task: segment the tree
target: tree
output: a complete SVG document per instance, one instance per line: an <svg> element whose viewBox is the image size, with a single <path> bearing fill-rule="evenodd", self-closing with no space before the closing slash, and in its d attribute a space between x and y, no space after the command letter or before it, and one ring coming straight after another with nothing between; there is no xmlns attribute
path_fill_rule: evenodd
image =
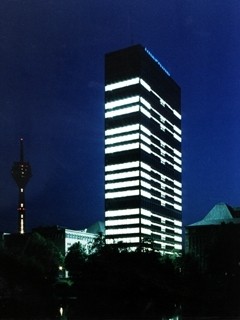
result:
<svg viewBox="0 0 240 320"><path fill-rule="evenodd" d="M81 276L83 268L87 260L87 254L85 248L80 244L82 243L78 242L72 245L69 249L67 254L65 258L65 267L66 269L69 273L69 277L74 281L78 280Z"/></svg>

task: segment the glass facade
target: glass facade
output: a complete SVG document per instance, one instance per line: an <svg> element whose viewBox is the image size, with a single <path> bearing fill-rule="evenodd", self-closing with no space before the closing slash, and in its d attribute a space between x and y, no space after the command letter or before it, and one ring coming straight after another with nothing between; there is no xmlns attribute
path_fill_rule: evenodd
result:
<svg viewBox="0 0 240 320"><path fill-rule="evenodd" d="M171 254L182 250L182 194L181 173L182 169L181 144L181 91L179 87L160 63L147 49L140 45L136 45L125 49L110 53L105 56L105 218L106 240L109 244L120 243L124 246L134 249L139 248L144 249L148 248L158 252Z"/></svg>

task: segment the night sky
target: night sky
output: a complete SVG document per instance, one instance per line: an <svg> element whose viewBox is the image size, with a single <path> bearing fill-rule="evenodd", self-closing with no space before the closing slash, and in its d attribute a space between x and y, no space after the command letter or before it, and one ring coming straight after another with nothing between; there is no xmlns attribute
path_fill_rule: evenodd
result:
<svg viewBox="0 0 240 320"><path fill-rule="evenodd" d="M100 0L0 0L0 7L0 231L17 232L17 216L18 190L11 176L11 168L13 161L19 160L19 138L24 137L25 159L31 163L33 175L26 189L27 229L42 225L58 225L82 230L98 220L104 220L104 54L135 44L143 44L157 57L182 89L183 175L183 219L184 225L200 220L217 202L225 202L233 206L240 206L240 33L240 2L231 0Z"/></svg>

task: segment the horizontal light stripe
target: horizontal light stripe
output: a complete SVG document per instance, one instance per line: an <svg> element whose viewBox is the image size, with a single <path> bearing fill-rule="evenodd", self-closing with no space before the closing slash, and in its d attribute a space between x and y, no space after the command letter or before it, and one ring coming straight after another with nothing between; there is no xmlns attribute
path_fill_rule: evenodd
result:
<svg viewBox="0 0 240 320"><path fill-rule="evenodd" d="M173 133L173 137L180 142L182 141L181 137L175 133Z"/></svg>
<svg viewBox="0 0 240 320"><path fill-rule="evenodd" d="M138 243L140 242L140 238L138 237L127 237L125 238L118 238L110 239L106 239L106 243L109 244L124 243Z"/></svg>
<svg viewBox="0 0 240 320"><path fill-rule="evenodd" d="M139 224L140 222L139 218L134 218L132 219L125 219L109 220L105 221L105 225L108 226L119 226L124 225Z"/></svg>
<svg viewBox="0 0 240 320"><path fill-rule="evenodd" d="M140 98L140 96L135 96L131 97L123 99L113 101L109 102L108 101L105 105L105 109L107 110L122 106L135 103L139 102Z"/></svg>
<svg viewBox="0 0 240 320"><path fill-rule="evenodd" d="M141 222L142 224L146 225L151 226L151 221L146 219L143 219L142 217Z"/></svg>
<svg viewBox="0 0 240 320"><path fill-rule="evenodd" d="M111 138L107 138L105 141L105 144L108 145L109 145L122 142L137 140L140 138L140 134L138 133L134 133L132 134L124 135Z"/></svg>
<svg viewBox="0 0 240 320"><path fill-rule="evenodd" d="M182 221L176 220L174 220L174 225L182 227Z"/></svg>
<svg viewBox="0 0 240 320"><path fill-rule="evenodd" d="M108 217L129 216L139 214L139 208L135 208L133 209L117 210L113 210L107 211L105 212L105 216Z"/></svg>
<svg viewBox="0 0 240 320"><path fill-rule="evenodd" d="M182 172L181 166L180 168L178 165L174 164L174 166L173 166L176 171L181 172Z"/></svg>
<svg viewBox="0 0 240 320"><path fill-rule="evenodd" d="M120 134L128 132L130 132L134 131L139 130L140 126L139 124L132 124L134 125L130 125L122 127L115 128L111 129L107 129L105 132L105 135L108 136L114 135L116 134Z"/></svg>
<svg viewBox="0 0 240 320"><path fill-rule="evenodd" d="M146 228L141 228L141 233L144 234L151 235L152 232L150 232L152 231Z"/></svg>
<svg viewBox="0 0 240 320"><path fill-rule="evenodd" d="M121 191L117 192L105 193L105 197L106 199L110 199L122 197L126 197L135 196L139 195L140 191L137 189L138 190L133 190Z"/></svg>
<svg viewBox="0 0 240 320"><path fill-rule="evenodd" d="M142 79L140 79L140 84L149 91L151 91L151 87Z"/></svg>
<svg viewBox="0 0 240 320"><path fill-rule="evenodd" d="M140 106L139 105L135 105L135 106L128 107L112 111L109 111L105 113L105 118L109 118L118 116L132 113L137 112L140 110Z"/></svg>
<svg viewBox="0 0 240 320"><path fill-rule="evenodd" d="M151 110L152 108L150 103L142 97L140 97L140 101L146 108L147 106L147 109Z"/></svg>
<svg viewBox="0 0 240 320"><path fill-rule="evenodd" d="M110 172L118 170L128 169L132 168L139 167L140 162L138 161L133 161L135 162L120 163L122 164L108 165L106 166L105 169L106 172Z"/></svg>
<svg viewBox="0 0 240 320"><path fill-rule="evenodd" d="M139 175L139 170L134 170L136 171L122 172L123 173L108 174L105 176L105 180L108 181L122 179L136 177L140 176Z"/></svg>
<svg viewBox="0 0 240 320"><path fill-rule="evenodd" d="M129 150L138 149L140 144L139 143L139 142L136 143L126 144L113 147L108 147L105 149L105 153L107 154L112 153L125 151Z"/></svg>
<svg viewBox="0 0 240 320"><path fill-rule="evenodd" d="M129 181L114 183L108 183L105 185L105 189L107 190L123 188L131 187L135 186L139 186L139 180L132 180L134 181Z"/></svg>
<svg viewBox="0 0 240 320"><path fill-rule="evenodd" d="M132 234L136 233L138 234L140 230L138 229L140 228L122 228L118 229L106 229L106 235L115 235Z"/></svg>
<svg viewBox="0 0 240 320"><path fill-rule="evenodd" d="M174 209L181 211L182 210L182 206L178 205L179 204L174 204Z"/></svg>
<svg viewBox="0 0 240 320"><path fill-rule="evenodd" d="M174 180L173 182L175 183L173 184L180 188L182 187L182 183L178 181Z"/></svg>
<svg viewBox="0 0 240 320"><path fill-rule="evenodd" d="M126 87L137 84L140 82L140 78L138 77L134 78L128 80L122 81L115 83L106 85L105 87L105 91L110 91L121 88Z"/></svg>

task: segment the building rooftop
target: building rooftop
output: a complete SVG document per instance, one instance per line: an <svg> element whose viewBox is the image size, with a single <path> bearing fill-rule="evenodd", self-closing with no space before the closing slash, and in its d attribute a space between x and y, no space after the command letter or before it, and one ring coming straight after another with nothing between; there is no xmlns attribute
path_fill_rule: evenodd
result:
<svg viewBox="0 0 240 320"><path fill-rule="evenodd" d="M188 226L189 227L201 226L214 225L219 225L223 223L229 223L240 224L240 208L236 207L234 208L224 203L220 203L215 205L203 219L199 221Z"/></svg>

